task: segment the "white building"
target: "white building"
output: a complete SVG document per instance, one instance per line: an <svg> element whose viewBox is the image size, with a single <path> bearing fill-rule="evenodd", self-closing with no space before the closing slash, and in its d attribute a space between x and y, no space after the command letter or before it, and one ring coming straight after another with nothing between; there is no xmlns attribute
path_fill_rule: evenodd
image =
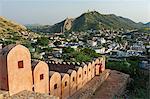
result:
<svg viewBox="0 0 150 99"><path fill-rule="evenodd" d="M103 48L95 49L94 49L96 53L104 54L105 52L105 47L101 47Z"/></svg>

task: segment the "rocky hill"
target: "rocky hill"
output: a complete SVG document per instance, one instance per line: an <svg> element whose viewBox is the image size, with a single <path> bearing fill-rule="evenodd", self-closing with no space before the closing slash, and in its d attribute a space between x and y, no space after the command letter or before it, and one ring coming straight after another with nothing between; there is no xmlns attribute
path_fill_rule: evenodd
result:
<svg viewBox="0 0 150 99"><path fill-rule="evenodd" d="M21 42L29 38L33 38L39 36L38 34L31 32L28 31L26 27L22 25L12 21L3 17L0 17L0 43L4 43L5 41L14 42L14 43L18 41Z"/></svg>
<svg viewBox="0 0 150 99"><path fill-rule="evenodd" d="M36 28L34 28L30 30L34 30L42 32L48 32L46 33L53 32L60 32L61 30L70 31L81 31L93 29L97 30L100 29L104 28L111 29L109 28L114 29L118 29L122 28L127 29L135 29L135 28L137 29L143 27L144 27L144 25L140 23L136 23L133 21L127 18L122 17L114 15L115 14L108 14L106 15L98 13L100 12L93 11L91 12L83 13L82 15L74 19L70 19L68 18L61 22L57 23L54 25L50 26L48 25L38 28L34 29Z"/></svg>
<svg viewBox="0 0 150 99"><path fill-rule="evenodd" d="M0 37L6 38L4 37L9 37L9 34L14 33L18 33L25 32L27 30L25 26L19 24L7 19L3 17L0 17Z"/></svg>

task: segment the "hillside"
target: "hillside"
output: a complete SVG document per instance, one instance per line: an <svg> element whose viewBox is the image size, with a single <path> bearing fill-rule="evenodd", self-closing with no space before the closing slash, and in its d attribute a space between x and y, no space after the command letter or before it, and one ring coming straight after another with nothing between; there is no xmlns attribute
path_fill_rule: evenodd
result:
<svg viewBox="0 0 150 99"><path fill-rule="evenodd" d="M150 22L147 23L143 25L145 25L150 28Z"/></svg>
<svg viewBox="0 0 150 99"><path fill-rule="evenodd" d="M35 34L37 33L29 32L26 27L22 25L12 21L3 17L0 17L0 42L3 43L6 41L7 42L12 42L10 43L15 42L13 43L18 42L23 42L27 39L29 38L33 38L39 35Z"/></svg>
<svg viewBox="0 0 150 99"><path fill-rule="evenodd" d="M15 36L16 33L20 35L21 32L25 32L27 30L25 26L19 24L9 20L3 17L0 17L0 37L3 38L9 38L11 33L13 35L14 34Z"/></svg>
<svg viewBox="0 0 150 99"><path fill-rule="evenodd" d="M66 19L61 22L55 24L51 26L49 25L33 25L35 24L31 25L26 25L26 27L30 30L34 32L38 32L36 33L41 32L47 33L54 32L59 32L64 30L62 29L69 30L70 30L72 26L73 19L70 19L68 18Z"/></svg>
<svg viewBox="0 0 150 99"><path fill-rule="evenodd" d="M127 29L131 29L140 28L144 26L144 25L140 23L136 23L133 21L127 18L122 18L124 17L117 16L113 14L108 14L106 15L98 13L100 12L93 11L91 12L83 13L82 15L74 19L70 19L68 18L64 20L61 22L54 24L56 25L50 26L45 26L38 28L36 28L37 31L44 32L49 32L47 33L54 32L60 32L63 26L63 30L70 31L83 31L93 29L97 30L100 29L104 28L111 29L109 28L118 29L122 28ZM32 29L30 30L32 30L36 29L34 28Z"/></svg>

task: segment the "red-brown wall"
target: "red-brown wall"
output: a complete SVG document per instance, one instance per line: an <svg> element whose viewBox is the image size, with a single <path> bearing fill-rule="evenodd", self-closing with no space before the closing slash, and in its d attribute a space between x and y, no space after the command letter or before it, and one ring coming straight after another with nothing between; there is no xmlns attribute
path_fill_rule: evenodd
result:
<svg viewBox="0 0 150 99"><path fill-rule="evenodd" d="M50 71L50 83L49 81L50 85L50 95L52 95L56 96L61 97L61 76L58 72L52 71ZM55 86L56 84L56 88Z"/></svg>
<svg viewBox="0 0 150 99"><path fill-rule="evenodd" d="M92 67L91 65L92 70L91 73L93 79L95 75L95 63L96 62L92 61Z"/></svg>
<svg viewBox="0 0 150 99"><path fill-rule="evenodd" d="M77 90L79 90L82 86L82 75L83 71L82 73L82 67L77 67L79 66L76 67L77 69L76 73L77 71L76 79L77 77Z"/></svg>
<svg viewBox="0 0 150 99"><path fill-rule="evenodd" d="M41 61L40 60L36 66L33 71L34 85L34 91L36 92L45 93L49 93L49 70L48 66L45 62Z"/></svg>
<svg viewBox="0 0 150 99"><path fill-rule="evenodd" d="M32 91L32 86L33 82L32 78L31 63L31 56L29 50L25 47L21 45L17 45L8 53L7 58L7 63L8 75L9 91L10 95L15 94L21 91L26 90ZM18 68L18 61L23 61L23 68Z"/></svg>
<svg viewBox="0 0 150 99"><path fill-rule="evenodd" d="M95 62L96 67L95 68L95 75L100 75L100 69L99 62L100 64L99 59L96 59Z"/></svg>
<svg viewBox="0 0 150 99"><path fill-rule="evenodd" d="M91 73L92 69L92 65L89 61L88 66L88 71L87 69L88 76L88 80L89 82L92 78L92 71Z"/></svg>
<svg viewBox="0 0 150 99"><path fill-rule="evenodd" d="M82 79L82 85L85 85L86 84L88 80L87 75L88 74L87 71L88 69L86 64L81 68L83 68L82 71L83 78Z"/></svg>
<svg viewBox="0 0 150 99"><path fill-rule="evenodd" d="M61 81L62 85L61 83L62 89L61 88L62 99L67 99L69 96L69 89L70 81L69 83L70 78L68 74L62 73L61 72L62 79L62 83Z"/></svg>
<svg viewBox="0 0 150 99"><path fill-rule="evenodd" d="M68 72L68 73L70 76L70 82L69 80L70 84L70 93L69 91L70 95L70 96L75 93L77 89L76 90L77 82L77 77L76 79L77 74L75 70L73 70L69 69Z"/></svg>

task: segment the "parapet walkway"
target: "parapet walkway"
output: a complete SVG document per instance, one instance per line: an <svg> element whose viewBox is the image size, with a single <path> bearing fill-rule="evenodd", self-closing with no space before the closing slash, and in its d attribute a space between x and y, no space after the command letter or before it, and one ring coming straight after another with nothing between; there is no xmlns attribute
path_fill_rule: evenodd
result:
<svg viewBox="0 0 150 99"><path fill-rule="evenodd" d="M67 99L90 99L90 98L98 87L100 87L102 83L106 80L110 73L110 71L111 70L107 69L101 73L100 76L96 76L91 80L87 83L80 89L74 94L70 97Z"/></svg>
<svg viewBox="0 0 150 99"><path fill-rule="evenodd" d="M124 74L124 73L113 70L111 70L108 79L106 79L106 80L95 92L91 98L92 99L114 99L115 96L116 97L117 97L121 95L124 91L129 80L130 76L128 74ZM117 98L115 98L115 99L119 99Z"/></svg>

